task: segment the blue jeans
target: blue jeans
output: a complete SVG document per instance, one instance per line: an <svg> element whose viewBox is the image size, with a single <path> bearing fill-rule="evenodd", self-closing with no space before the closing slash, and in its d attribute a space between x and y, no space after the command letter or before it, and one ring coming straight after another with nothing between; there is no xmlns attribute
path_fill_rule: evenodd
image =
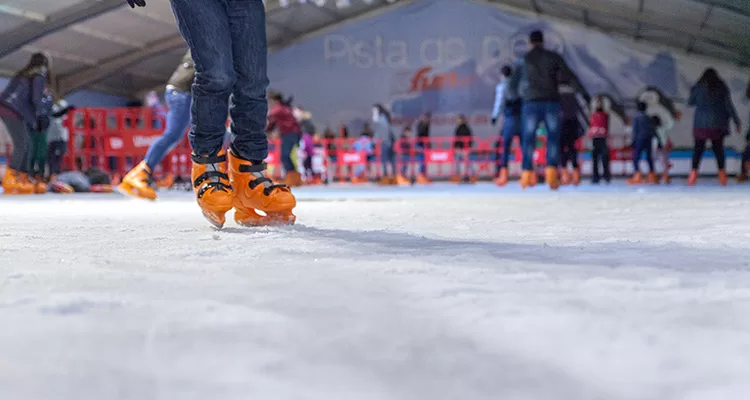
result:
<svg viewBox="0 0 750 400"><path fill-rule="evenodd" d="M149 148L145 158L145 162L152 171L161 162L165 155L175 147L182 138L185 131L190 121L190 112L191 94L172 89L168 89L165 94L165 100L168 108L166 128L162 134Z"/></svg>
<svg viewBox="0 0 750 400"><path fill-rule="evenodd" d="M397 173L395 152L393 148L394 143L390 142L383 142L381 146L381 160L383 168L383 176L389 176L387 166L390 164L392 168L392 176Z"/></svg>
<svg viewBox="0 0 750 400"><path fill-rule="evenodd" d="M523 170L528 171L533 170L533 156L536 144L536 131L540 122L544 122L547 130L547 151L546 158L547 166L556 167L559 165L560 142L559 138L560 122L560 113L561 107L559 102L553 101L529 101L524 102L522 112L524 124L524 128L522 140L523 158Z"/></svg>
<svg viewBox="0 0 750 400"><path fill-rule="evenodd" d="M655 172L654 165L652 154L652 141L650 137L649 139L639 140L635 142L635 147L633 156L633 160L634 172L639 172L639 164L641 157L641 155L645 153L647 162L649 167L649 172Z"/></svg>
<svg viewBox="0 0 750 400"><path fill-rule="evenodd" d="M281 160L285 171L288 172L292 171L296 171L297 169L292 159L292 152L294 151L294 147L300 142L301 138L301 133L287 133L281 135Z"/></svg>
<svg viewBox="0 0 750 400"><path fill-rule="evenodd" d="M193 99L192 110L192 125L189 137L194 154L215 155L221 150L226 129L227 116L231 114L231 148L238 157L253 161L262 161L268 156L268 144L265 131L267 114L266 90L269 82L267 76L267 51L265 9L262 0L171 0L172 9L180 31L190 49L195 63L196 75L192 90Z"/></svg>
<svg viewBox="0 0 750 400"><path fill-rule="evenodd" d="M508 166L511 148L514 137L518 137L521 138L522 134L521 116L505 116L502 131L503 142L502 149L501 160L500 164L501 168L507 168ZM532 158L533 156L533 150L532 152Z"/></svg>

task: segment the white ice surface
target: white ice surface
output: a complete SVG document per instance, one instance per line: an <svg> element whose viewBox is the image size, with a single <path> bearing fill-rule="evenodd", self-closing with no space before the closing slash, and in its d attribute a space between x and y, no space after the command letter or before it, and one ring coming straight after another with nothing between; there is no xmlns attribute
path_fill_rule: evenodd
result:
<svg viewBox="0 0 750 400"><path fill-rule="evenodd" d="M169 194L156 203L127 200L115 195L0 197L0 400L385 399L698 400L748 399L750 390L750 188L638 189L623 187L566 189L560 192L438 185L432 189L322 188L299 190L298 225L289 228L244 229L229 222L224 232L210 230L189 194Z"/></svg>

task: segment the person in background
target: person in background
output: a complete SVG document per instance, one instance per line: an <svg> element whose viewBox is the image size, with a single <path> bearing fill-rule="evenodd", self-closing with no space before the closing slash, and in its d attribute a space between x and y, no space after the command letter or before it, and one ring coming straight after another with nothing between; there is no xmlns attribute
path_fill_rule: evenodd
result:
<svg viewBox="0 0 750 400"><path fill-rule="evenodd" d="M195 74L195 67L189 50L183 57L180 63L166 84L165 99L167 105L166 114L166 126L161 136L150 145L144 160L127 173L120 183L117 188L120 193L142 199L155 200L157 196L154 186L153 171L162 161L165 156L182 140L191 121L191 88ZM148 96L152 107L159 107L158 97L154 102L153 96ZM163 108L154 108L156 113L164 112Z"/></svg>
<svg viewBox="0 0 750 400"><path fill-rule="evenodd" d="M575 88L571 83L571 77L562 75L560 89L561 115L560 140L560 146L561 154L560 158L561 176L561 183L564 185L572 184L576 186L580 184L581 174L579 163L578 146L578 140L582 137L584 131L579 120L579 112L580 106ZM568 168L568 164L572 164L572 175Z"/></svg>
<svg viewBox="0 0 750 400"><path fill-rule="evenodd" d="M47 161L48 177L48 181L53 181L56 175L62 173L62 160L64 155L67 151L69 138L69 130L65 125L63 119L70 111L75 110L74 106L70 105L63 99L56 102L52 108L51 121L47 136L48 156Z"/></svg>
<svg viewBox="0 0 750 400"><path fill-rule="evenodd" d="M507 65L501 68L502 77L495 90L495 100L491 118L491 122L494 127L497 123L498 119L502 114L503 119L503 123L501 131L502 143L502 148L499 163L499 171L494 182L499 186L505 186L508 181L508 166L512 144L515 137L521 138L522 130L521 117L522 103L520 98L513 98L509 92L508 87L508 81L513 72L511 67Z"/></svg>
<svg viewBox="0 0 750 400"><path fill-rule="evenodd" d="M520 183L523 189L530 186L533 179L533 155L536 142L536 131L542 121L545 125L547 131L546 180L551 190L557 190L561 186L558 173L559 159L560 101L559 78L561 74L570 77L570 84L589 102L590 98L576 76L570 69L561 55L544 48L544 37L542 31L533 31L529 37L532 48L521 60L510 79L509 84L509 92L516 98L522 98L519 94L522 81L524 86L522 113L523 129L522 145L523 149L523 170Z"/></svg>
<svg viewBox="0 0 750 400"><path fill-rule="evenodd" d="M395 144L398 148L398 153L400 154L401 168L396 178L396 184L401 185L409 185L413 182L407 177L409 168L416 160L416 156L418 149L415 138L409 125L408 125L403 128L399 141Z"/></svg>
<svg viewBox="0 0 750 400"><path fill-rule="evenodd" d="M19 71L10 81L0 96L0 115L6 127L13 142L13 150L9 164L2 182L4 194L31 194L38 190L38 185L31 181L31 139L30 132L41 132L46 131L50 123L49 108L44 102L44 93L47 86L50 66L50 59L42 53L34 53L26 66Z"/></svg>
<svg viewBox="0 0 750 400"><path fill-rule="evenodd" d="M473 172L471 161L471 150L473 146L473 135L467 119L465 115L459 115L455 132L454 148L455 152L456 168L455 175L452 181L457 182L473 183L476 182L476 177ZM461 169L465 167L463 177L461 174Z"/></svg>
<svg viewBox="0 0 750 400"><path fill-rule="evenodd" d="M32 181L35 185L35 193L42 194L46 192L47 183L45 182L48 151L47 146L48 141L47 137L49 126L51 124L54 101L50 86L51 81L48 74L47 79L47 84L42 96L42 102L43 112L50 117L50 122L42 131L30 131L31 139L30 159L31 167Z"/></svg>
<svg viewBox="0 0 750 400"><path fill-rule="evenodd" d="M269 95L269 100L270 108L268 118L267 131L278 130L281 140L281 160L285 171L286 177L284 182L287 186L294 187L302 185L301 174L298 172L292 156L295 146L297 146L301 139L301 128L293 114L292 110L284 99L281 93L276 92Z"/></svg>
<svg viewBox="0 0 750 400"><path fill-rule="evenodd" d="M314 142L313 138L316 132L315 126L312 120L312 114L301 107L295 106L293 109L293 114L297 120L302 131L302 137L300 143L301 157L303 157L303 166L305 173L305 183L310 183L313 181L312 160L314 153Z"/></svg>
<svg viewBox="0 0 750 400"><path fill-rule="evenodd" d="M693 133L695 141L692 160L692 169L688 179L688 184L692 186L696 184L702 155L706 148L707 141L711 141L712 149L715 155L719 172L718 177L721 185L727 185L727 176L725 170L724 138L730 134L730 119L736 124L737 131L741 132L741 123L732 101L729 89L725 83L719 76L715 69L707 68L700 79L691 89L688 105L696 108L694 119Z"/></svg>
<svg viewBox="0 0 750 400"><path fill-rule="evenodd" d="M634 150L633 157L634 176L627 183L633 185L645 183L640 170L640 164L641 156L645 153L649 169L649 173L645 181L647 184L658 184L659 180L655 170L652 152L653 141L656 136L656 128L651 116L646 115L647 105L641 101L637 105L637 113L632 125L633 145Z"/></svg>
<svg viewBox="0 0 750 400"><path fill-rule="evenodd" d="M421 162L419 165L419 172L416 177L416 182L422 184L427 184L431 182L426 176L427 163L426 150L430 148L430 138L431 120L432 116L431 112L424 112L419 118L416 128L417 132L415 152L421 156Z"/></svg>
<svg viewBox="0 0 750 400"><path fill-rule="evenodd" d="M352 150L356 152L363 153L365 157L365 164L359 164L354 168L353 175L351 179L351 183L365 183L369 181L368 177L366 175L366 170L369 163L370 157L374 152L374 146L372 138L363 132L357 140L353 143Z"/></svg>
<svg viewBox="0 0 750 400"><path fill-rule="evenodd" d="M748 126L748 130L746 134L746 145L744 150L742 154L741 161L740 172L737 177L738 182L743 182L747 180L748 173L750 170L750 123ZM750 103L750 82L749 82L744 96L743 101L746 104Z"/></svg>
<svg viewBox="0 0 750 400"><path fill-rule="evenodd" d="M363 125L362 134L369 136L371 139L374 135L371 125L367 122L366 121Z"/></svg>
<svg viewBox="0 0 750 400"><path fill-rule="evenodd" d="M383 171L379 184L397 184L397 175L395 155L395 139L392 131L390 114L382 104L375 104L372 111L372 115L374 139L380 146L381 156L381 160ZM388 166L392 167L389 174Z"/></svg>
<svg viewBox="0 0 750 400"><path fill-rule="evenodd" d="M604 179L608 184L611 180L609 147L607 142L609 136L610 118L609 114L606 110L605 98L602 96L597 96L593 99L592 106L593 111L590 117L588 135L592 141L592 155L593 169L592 184L599 184L601 177L599 168L601 163Z"/></svg>

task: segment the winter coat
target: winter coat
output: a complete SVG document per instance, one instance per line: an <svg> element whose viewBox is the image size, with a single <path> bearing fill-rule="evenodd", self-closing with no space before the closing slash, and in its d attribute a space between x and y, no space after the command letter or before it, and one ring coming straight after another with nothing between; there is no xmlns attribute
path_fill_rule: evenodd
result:
<svg viewBox="0 0 750 400"><path fill-rule="evenodd" d="M511 76L509 84L509 90L513 97L519 97L519 90L523 83L525 89L522 98L524 102L531 101L560 101L559 85L561 76L568 76L576 91L586 94L585 90L575 75L570 69L562 56L555 52L547 50L542 47L535 47L522 58Z"/></svg>
<svg viewBox="0 0 750 400"><path fill-rule="evenodd" d="M46 120L48 125L49 109L45 104L45 92L47 70L43 68L29 72L30 74L14 76L0 96L0 101L4 102L9 105L12 109L22 116L27 125L30 130L35 131L39 130L39 122Z"/></svg>
<svg viewBox="0 0 750 400"><path fill-rule="evenodd" d="M374 132L373 139L376 140L380 140L383 146L387 146L391 147L395 141L395 139L391 130L391 125L387 118L383 115L379 115L374 121L373 134Z"/></svg>
<svg viewBox="0 0 750 400"><path fill-rule="evenodd" d="M588 132L590 137L595 138L604 138L608 137L609 131L609 114L604 111L596 111L590 116L589 128Z"/></svg>
<svg viewBox="0 0 750 400"><path fill-rule="evenodd" d="M725 88L712 95L706 87L702 85L696 85L691 90L688 105L696 107L694 119L694 129L701 129L724 130L729 134L729 129L730 119L738 124L740 120L733 104L729 90Z"/></svg>
<svg viewBox="0 0 750 400"><path fill-rule="evenodd" d="M195 68L193 59L189 50L183 57L180 64L168 81L168 86L172 86L177 90L184 93L191 93L191 90L195 75Z"/></svg>
<svg viewBox="0 0 750 400"><path fill-rule="evenodd" d="M633 136L633 142L636 143L651 142L656 135L656 129L652 121L652 117L651 117L644 113L639 112L635 118L633 122L632 128Z"/></svg>
<svg viewBox="0 0 750 400"><path fill-rule="evenodd" d="M290 107L280 104L276 104L271 109L268 116L268 125L267 130L269 131L277 128L280 135L291 134L298 134L302 132L299 124L294 116Z"/></svg>

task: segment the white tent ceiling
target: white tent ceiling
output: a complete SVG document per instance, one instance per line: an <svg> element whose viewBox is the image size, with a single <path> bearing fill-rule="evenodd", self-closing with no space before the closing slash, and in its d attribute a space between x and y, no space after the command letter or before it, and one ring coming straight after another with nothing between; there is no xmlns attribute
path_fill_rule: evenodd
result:
<svg viewBox="0 0 750 400"><path fill-rule="evenodd" d="M125 96L133 96L145 90L164 85L184 51L184 43L178 34L168 0L150 0L147 8L129 9L123 0L0 0L0 75L9 75L23 66L33 52L44 51L52 55L60 90L66 92L81 88L88 88ZM638 40L679 48L685 51L745 66L750 65L750 40L744 30L750 25L750 0L485 0L484 2L506 9L562 19L616 34L629 36ZM271 49L280 48L309 35L358 17L409 2L405 0L393 2L385 0L350 0L351 6L339 9L334 0L330 0L322 7L290 0L291 7L282 8L277 0L268 0L267 5L267 32Z"/></svg>

